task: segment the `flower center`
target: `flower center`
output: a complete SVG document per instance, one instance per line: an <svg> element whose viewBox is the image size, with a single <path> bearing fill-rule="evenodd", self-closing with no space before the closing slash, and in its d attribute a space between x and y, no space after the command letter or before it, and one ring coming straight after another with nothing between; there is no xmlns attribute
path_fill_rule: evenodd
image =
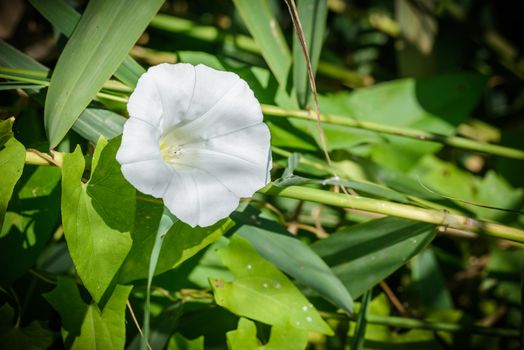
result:
<svg viewBox="0 0 524 350"><path fill-rule="evenodd" d="M182 147L178 145L174 145L164 142L160 141L160 149L162 156L163 160L167 163L173 164L177 162L180 158L182 154Z"/></svg>

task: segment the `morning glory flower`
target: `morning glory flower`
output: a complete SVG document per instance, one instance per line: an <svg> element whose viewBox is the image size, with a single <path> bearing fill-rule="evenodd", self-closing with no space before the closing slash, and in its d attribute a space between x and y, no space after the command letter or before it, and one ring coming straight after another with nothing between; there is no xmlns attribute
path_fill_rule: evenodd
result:
<svg viewBox="0 0 524 350"><path fill-rule="evenodd" d="M125 122L121 145L116 157L121 166L124 177L141 192L163 199L165 206L180 220L192 226L208 226L227 216L237 208L241 197L250 197L259 189L268 183L271 164L269 128L264 124L260 105L246 82L234 73L215 70L204 65L179 64L161 64L150 68L139 80L135 90L131 95L127 107L130 118Z"/></svg>

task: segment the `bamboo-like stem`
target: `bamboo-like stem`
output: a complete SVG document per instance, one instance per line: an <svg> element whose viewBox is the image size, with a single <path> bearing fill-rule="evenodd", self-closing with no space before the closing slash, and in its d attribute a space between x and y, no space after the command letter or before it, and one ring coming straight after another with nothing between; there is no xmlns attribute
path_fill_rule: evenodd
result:
<svg viewBox="0 0 524 350"><path fill-rule="evenodd" d="M26 149L26 156L25 163L33 165L47 165L61 167L63 162L63 153L54 151L51 151L51 154L44 153L39 151L35 149Z"/></svg>
<svg viewBox="0 0 524 350"><path fill-rule="evenodd" d="M300 186L279 187L270 184L258 191L263 194L274 195L301 200L311 201L343 208L355 209L384 215L400 217L417 221L431 223L436 225L474 232L491 237L508 240L513 242L524 243L524 231L516 228L496 223L484 221L444 211L422 208L414 206L370 198L350 195ZM26 155L26 164L41 165L54 165L60 167L62 163L62 153L54 152L52 156L35 150L27 150Z"/></svg>
<svg viewBox="0 0 524 350"><path fill-rule="evenodd" d="M270 184L258 191L260 193L279 196L296 199L316 202L337 207L355 209L392 216L430 223L437 225L475 232L490 237L508 240L515 242L524 243L524 231L516 228L496 223L488 222L444 211L422 208L414 206L358 196L354 196L306 187L298 186L280 187Z"/></svg>
<svg viewBox="0 0 524 350"><path fill-rule="evenodd" d="M499 145L485 143L457 136L448 136L410 128L400 127L358 120L345 116L321 114L319 119L324 123L338 125L375 132L394 135L414 139L439 143L458 148L522 160L524 160L524 151ZM316 116L312 115L306 111L285 109L277 106L261 104L262 110L266 116L292 118L301 119L311 121L316 121Z"/></svg>

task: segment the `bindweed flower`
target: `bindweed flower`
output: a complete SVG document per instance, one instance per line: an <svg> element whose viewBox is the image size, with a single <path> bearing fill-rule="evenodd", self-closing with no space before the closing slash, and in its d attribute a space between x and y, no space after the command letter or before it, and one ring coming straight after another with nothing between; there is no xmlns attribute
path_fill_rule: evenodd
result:
<svg viewBox="0 0 524 350"><path fill-rule="evenodd" d="M259 189L268 183L271 164L269 128L264 124L260 105L246 82L233 73L218 71L203 65L177 64L160 64L149 69L139 80L136 88L130 97L127 107L130 117L125 124L120 148L117 154L117 161L121 164L124 177L141 192L163 199L165 206L182 221L192 226L208 226L227 216L237 208L241 197L250 197Z"/></svg>

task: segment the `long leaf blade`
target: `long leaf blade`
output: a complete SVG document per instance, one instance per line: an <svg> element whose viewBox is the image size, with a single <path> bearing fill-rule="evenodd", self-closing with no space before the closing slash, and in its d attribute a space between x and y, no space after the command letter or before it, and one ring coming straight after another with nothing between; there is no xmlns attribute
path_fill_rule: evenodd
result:
<svg viewBox="0 0 524 350"><path fill-rule="evenodd" d="M67 37L70 37L79 21L80 21L81 15L74 9L64 1L52 1L30 0L30 3L51 23L61 32ZM129 86L135 87L138 79L145 71L143 67L130 56L126 56L122 63L114 74L117 78Z"/></svg>
<svg viewBox="0 0 524 350"><path fill-rule="evenodd" d="M240 215L234 215L233 218L239 225L234 233L248 240L259 253L263 257L304 285L314 290L338 307L349 313L353 313L353 299L342 283L319 256L303 242L293 237L286 235L286 231L279 225L272 221L256 216L256 220L249 220L257 214L247 209Z"/></svg>
<svg viewBox="0 0 524 350"><path fill-rule="evenodd" d="M80 114L84 110L103 84L109 78L124 59L127 53L159 8L163 1L155 0L146 2L135 0L131 1L121 0L114 1L92 0L88 6L59 59L51 80L45 107L45 124L51 148L56 146L72 126ZM133 21L128 20L133 17Z"/></svg>
<svg viewBox="0 0 524 350"><path fill-rule="evenodd" d="M344 284L353 298L360 296L367 290L388 276L427 246L435 236L434 226L430 224L415 222L404 219L392 217L387 217L342 229L324 240L318 241L311 245L312 249L329 265Z"/></svg>
<svg viewBox="0 0 524 350"><path fill-rule="evenodd" d="M291 54L277 21L274 17L271 11L267 0L233 0L234 3L245 24L259 46L262 54L272 72L275 76L280 85L286 85L291 65Z"/></svg>

